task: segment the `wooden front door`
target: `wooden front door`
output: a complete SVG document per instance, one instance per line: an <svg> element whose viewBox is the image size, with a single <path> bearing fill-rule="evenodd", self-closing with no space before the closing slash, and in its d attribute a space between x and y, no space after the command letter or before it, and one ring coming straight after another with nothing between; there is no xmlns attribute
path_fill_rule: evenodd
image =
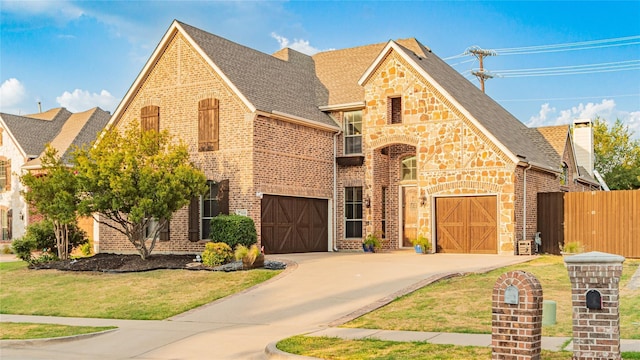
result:
<svg viewBox="0 0 640 360"><path fill-rule="evenodd" d="M471 197L452 197L436 198L436 227L437 251L448 253L486 253L493 254L497 253L497 201L495 196L473 196Z"/></svg>
<svg viewBox="0 0 640 360"><path fill-rule="evenodd" d="M411 239L415 239L418 234L418 191L416 186L407 187L402 187L402 231L402 247L412 247Z"/></svg>

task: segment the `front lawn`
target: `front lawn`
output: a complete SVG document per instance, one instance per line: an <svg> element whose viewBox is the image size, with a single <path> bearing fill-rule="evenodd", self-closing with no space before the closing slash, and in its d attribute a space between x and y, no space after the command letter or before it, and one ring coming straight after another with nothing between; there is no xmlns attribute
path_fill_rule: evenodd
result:
<svg viewBox="0 0 640 360"><path fill-rule="evenodd" d="M178 270L159 270L136 273L124 273L120 274L88 272L66 272L54 270L29 270L24 262L0 263L0 277L2 284L0 291L0 313L11 314L124 319L153 320L164 319L238 292L265 281L280 273L280 271L263 270L224 272Z"/></svg>
<svg viewBox="0 0 640 360"><path fill-rule="evenodd" d="M71 326L55 324L20 323L19 323L3 322L1 327L0 325L0 340L31 339L52 338L94 333L117 328L113 326L105 327L79 326Z"/></svg>
<svg viewBox="0 0 640 360"><path fill-rule="evenodd" d="M388 305L343 325L343 327L438 332L479 333L491 333L491 295L495 282L500 275L510 270L522 270L533 273L542 284L544 299L557 301L557 325L543 327L543 336L572 336L570 281L561 257L557 256L542 256L530 262L499 269L483 274L470 275L446 280L435 283L398 299ZM624 263L623 274L620 285L621 337L627 339L640 339L640 289L632 290L624 288L640 264L640 260L627 259Z"/></svg>

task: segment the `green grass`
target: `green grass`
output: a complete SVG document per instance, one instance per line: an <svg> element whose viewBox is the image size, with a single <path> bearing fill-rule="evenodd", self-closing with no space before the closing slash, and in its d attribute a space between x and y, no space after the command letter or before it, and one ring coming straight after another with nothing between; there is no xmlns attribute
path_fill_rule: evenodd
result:
<svg viewBox="0 0 640 360"><path fill-rule="evenodd" d="M431 344L424 342L397 342L368 339L360 340L345 340L336 338L295 336L281 341L277 345L278 349L290 353L327 359L344 360L379 359L398 360L405 359L436 360L455 360L464 359L468 360L479 359L485 360L491 358L491 347L460 346ZM567 351L555 352L542 350L542 360L571 360L572 352Z"/></svg>
<svg viewBox="0 0 640 360"><path fill-rule="evenodd" d="M344 327L418 331L472 333L491 333L491 295L495 282L500 275L510 270L523 270L533 273L539 280L543 289L544 299L557 301L557 325L543 327L543 336L572 336L570 281L561 257L557 256L542 256L530 262L495 270L485 274L476 274L440 281L398 299L388 305L344 325ZM627 259L624 264L620 295L621 337L628 339L640 339L640 290L629 290L624 287L638 267L640 261Z"/></svg>
<svg viewBox="0 0 640 360"><path fill-rule="evenodd" d="M124 319L156 320L165 319L202 305L238 292L265 281L278 274L280 271L260 270L233 272L190 271L186 270L159 270L146 272L120 274L67 272L52 270L29 270L24 262L0 263L0 314L11 314Z"/></svg>
<svg viewBox="0 0 640 360"><path fill-rule="evenodd" d="M0 340L33 339L52 338L69 336L94 333L117 328L113 326L103 327L79 326L72 326L53 324L23 323L2 322L0 328Z"/></svg>

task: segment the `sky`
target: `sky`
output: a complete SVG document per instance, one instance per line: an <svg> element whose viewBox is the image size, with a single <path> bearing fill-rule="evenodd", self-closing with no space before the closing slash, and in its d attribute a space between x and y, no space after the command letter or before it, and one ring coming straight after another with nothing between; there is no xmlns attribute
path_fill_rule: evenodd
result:
<svg viewBox="0 0 640 360"><path fill-rule="evenodd" d="M0 1L0 112L25 115L38 112L38 101L44 110L62 106L74 112L83 111L97 106L113 112L136 78L174 19L269 54L287 46L311 55L316 52L386 42L391 39L416 38L479 87L479 82L470 72L479 69L478 59L464 52L473 47L493 51L484 60L484 68L494 77L485 81L486 93L528 126L545 126L571 123L575 119L600 117L611 123L619 118L640 139L640 1L617 2L607 1L528 2L518 1L172 1Z"/></svg>

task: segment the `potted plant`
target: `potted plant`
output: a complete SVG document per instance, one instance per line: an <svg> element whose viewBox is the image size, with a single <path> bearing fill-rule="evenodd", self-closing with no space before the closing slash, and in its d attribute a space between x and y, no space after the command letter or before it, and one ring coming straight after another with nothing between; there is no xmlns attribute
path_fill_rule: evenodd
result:
<svg viewBox="0 0 640 360"><path fill-rule="evenodd" d="M416 253L418 253L427 254L431 252L432 245L430 240L425 237L421 235L419 235L416 239L412 239L411 241L414 246Z"/></svg>
<svg viewBox="0 0 640 360"><path fill-rule="evenodd" d="M255 243L249 248L243 245L238 245L234 253L236 260L240 261L241 260L243 264L243 269L246 270L263 267L264 265L264 255L259 247Z"/></svg>
<svg viewBox="0 0 640 360"><path fill-rule="evenodd" d="M367 236L363 242L363 250L366 252L375 252L375 250L380 248L381 242L380 244L380 240L376 234L369 234Z"/></svg>

